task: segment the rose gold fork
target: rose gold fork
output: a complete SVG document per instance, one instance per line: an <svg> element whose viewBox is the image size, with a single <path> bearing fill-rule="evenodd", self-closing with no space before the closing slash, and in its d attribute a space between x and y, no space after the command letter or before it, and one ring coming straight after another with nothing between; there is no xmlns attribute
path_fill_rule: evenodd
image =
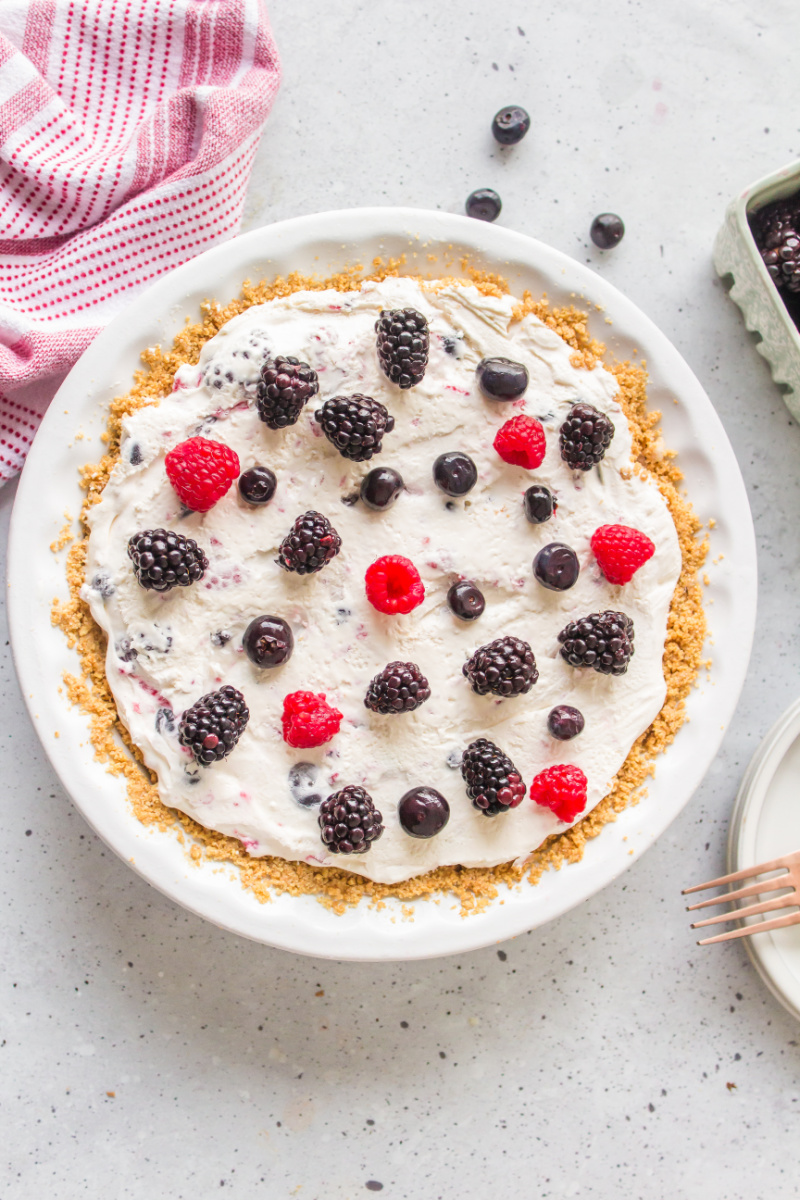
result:
<svg viewBox="0 0 800 1200"><path fill-rule="evenodd" d="M737 882L772 871L783 870L781 874L739 889L726 892L716 897L706 899L687 907L687 912L710 906L735 901L766 892L788 889L785 894L743 907L734 907L728 912L693 923L693 929L733 920L739 920L760 914L775 912L782 908L793 907L799 911L782 916L749 924L699 941L698 946L733 939L800 923L800 850L790 854L683 890L683 895Z"/></svg>

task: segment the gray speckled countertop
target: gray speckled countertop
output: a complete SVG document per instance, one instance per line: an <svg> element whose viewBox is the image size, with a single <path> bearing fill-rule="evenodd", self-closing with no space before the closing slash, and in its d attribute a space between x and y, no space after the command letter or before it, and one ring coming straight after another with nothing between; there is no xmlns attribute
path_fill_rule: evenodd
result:
<svg viewBox="0 0 800 1200"><path fill-rule="evenodd" d="M790 0L669 0L658 7L641 0L574 0L569 6L406 0L401 6L355 0L273 0L271 8L286 75L255 164L244 227L332 207L391 202L458 211L474 186L495 186L505 201L501 221L592 264L639 304L674 341L709 391L734 445L750 492L760 551L760 610L752 664L739 709L715 764L692 803L653 849L622 878L576 912L503 946L447 960L401 965L351 965L305 960L238 940L173 907L97 842L60 788L22 709L6 639L0 639L3 764L0 1088L3 1110L0 1191L3 1200L233 1196L341 1200L376 1192L411 1200L527 1196L754 1200L797 1194L800 1027L763 988L740 945L697 949L679 888L723 871L727 819L739 779L762 735L797 694L800 603L800 435L710 267L710 249L726 203L743 185L800 155L795 57L800 11ZM512 153L500 153L487 133L492 114L509 101L523 103L534 115L529 137ZM604 255L587 245L591 217L608 208L623 215L628 233L616 251ZM4 533L15 492L0 491Z"/></svg>

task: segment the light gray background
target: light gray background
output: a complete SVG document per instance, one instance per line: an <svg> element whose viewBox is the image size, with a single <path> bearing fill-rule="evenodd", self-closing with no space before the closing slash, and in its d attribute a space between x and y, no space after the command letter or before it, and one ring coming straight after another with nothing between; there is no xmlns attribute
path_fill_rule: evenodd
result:
<svg viewBox="0 0 800 1200"><path fill-rule="evenodd" d="M798 693L800 437L710 266L710 249L726 203L745 184L800 155L796 54L800 12L791 0L575 0L564 6L517 1L488 5L452 0L272 0L271 11L286 75L256 160L243 227L334 207L386 203L460 211L470 189L495 186L505 202L500 221L588 262L637 302L675 342L710 393L733 442L749 489L759 542L761 596L754 655L738 714L703 788L661 841L619 881L577 911L503 946L436 963L373 966L307 961L238 940L186 914L149 888L91 834L55 780L23 711L6 640L0 638L2 681L2 979L0 1197L239 1197L347 1200L379 1190L391 1198L596 1197L745 1200L796 1194L800 1096L797 1023L766 993L739 945L697 949L679 888L723 871L727 819L740 776L763 734ZM508 102L522 103L533 113L533 129L519 148L500 152L487 133L492 114ZM623 215L628 233L617 250L603 255L587 243L591 217L609 208ZM15 493L9 486L0 495L4 532Z"/></svg>

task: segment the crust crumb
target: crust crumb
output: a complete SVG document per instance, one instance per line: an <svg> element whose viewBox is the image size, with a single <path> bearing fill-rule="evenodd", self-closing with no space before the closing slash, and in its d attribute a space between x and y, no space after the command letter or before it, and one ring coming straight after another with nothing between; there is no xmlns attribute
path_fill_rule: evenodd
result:
<svg viewBox="0 0 800 1200"><path fill-rule="evenodd" d="M67 698L87 715L95 756L112 775L123 778L133 811L140 822L188 841L187 855L194 864L203 861L234 867L242 885L261 903L269 903L276 894L311 895L336 914L363 901L376 911L384 910L387 896L400 900L402 920L413 919L413 900L454 895L463 917L482 912L504 891L538 883L544 873L581 860L586 844L626 808L639 802L646 779L654 773L656 757L670 745L685 719L685 701L697 677L706 630L698 575L709 546L688 500L677 490L682 477L656 428L660 415L646 410L646 369L630 362L609 365L620 386L619 399L632 431L633 459L643 474L654 478L672 514L681 547L682 570L672 598L663 661L667 693L661 712L632 748L608 795L584 818L563 834L553 835L524 862L510 862L494 868L444 867L395 885L380 884L341 870L271 857L251 858L238 841L205 828L186 815L165 806L159 799L156 776L147 769L118 714L105 675L106 639L80 595L85 578L89 509L98 502L119 454L122 421L127 415L169 394L177 367L198 361L202 347L224 323L251 306L301 290L356 290L364 279L379 280L400 274L405 259L374 260L367 276L359 264L327 279L292 274L269 281L244 282L241 296L225 305L209 300L201 306L200 321L188 320L169 348L147 348L130 392L110 404L105 456L81 469L81 484L86 496L81 515L82 535L76 542L66 526L59 549L72 541L65 566L70 599L53 601L50 620L61 629L80 659L81 675L64 674ZM550 308L546 296L535 301L527 291L513 312L515 321L532 312L573 348L572 364L592 370L601 363L605 347L588 333L588 314L574 307ZM446 282L471 282L486 295L508 294L507 281L461 261L462 275Z"/></svg>

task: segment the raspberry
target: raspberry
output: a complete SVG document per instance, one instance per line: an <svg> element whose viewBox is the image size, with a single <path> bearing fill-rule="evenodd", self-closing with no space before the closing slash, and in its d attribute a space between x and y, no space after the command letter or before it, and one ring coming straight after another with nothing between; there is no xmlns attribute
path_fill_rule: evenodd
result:
<svg viewBox="0 0 800 1200"><path fill-rule="evenodd" d="M282 720L283 736L286 743L296 748L312 748L328 742L339 730L343 714L327 703L325 693L316 694L308 691L298 691L287 695L284 699Z"/></svg>
<svg viewBox="0 0 800 1200"><path fill-rule="evenodd" d="M415 566L409 559L396 555L382 557L373 562L367 570L365 576L366 593L369 601L378 611L388 614L408 613L422 603L425 593L424 585Z"/></svg>
<svg viewBox="0 0 800 1200"><path fill-rule="evenodd" d="M603 574L609 583L621 585L630 581L637 570L651 558L655 551L655 545L646 535L634 528L622 525L606 525L597 528L591 539L591 546Z"/></svg>
<svg viewBox="0 0 800 1200"><path fill-rule="evenodd" d="M530 791L530 795L537 805L548 808L562 821L566 823L572 822L585 807L587 800L587 780L582 770L574 765L555 765L539 773L533 780Z"/></svg>
<svg viewBox="0 0 800 1200"><path fill-rule="evenodd" d="M493 445L499 456L507 463L521 466L527 469L535 469L540 466L545 456L546 444L544 430L540 422L534 418L521 414L506 421L497 432Z"/></svg>
<svg viewBox="0 0 800 1200"><path fill-rule="evenodd" d="M236 745L249 720L249 712L242 694L230 684L225 686L202 697L183 713L179 728L179 742L190 750L198 764L206 766L227 756Z"/></svg>
<svg viewBox="0 0 800 1200"><path fill-rule="evenodd" d="M167 476L182 503L192 511L202 513L209 511L226 493L240 472L239 459L235 452L222 443L199 437L194 437L176 446L166 454L165 463Z"/></svg>
<svg viewBox="0 0 800 1200"><path fill-rule="evenodd" d="M473 691L482 696L490 692L501 697L526 694L538 680L538 672L532 650L527 642L514 636L505 636L477 649L462 668L463 673L470 681Z"/></svg>
<svg viewBox="0 0 800 1200"><path fill-rule="evenodd" d="M525 788L521 775L511 760L491 740L479 738L468 746L463 755L461 766L462 777L467 785L467 793L473 804L484 816L493 817L518 806L524 798Z"/></svg>
<svg viewBox="0 0 800 1200"><path fill-rule="evenodd" d="M372 842L378 839L383 832L382 815L375 807L370 795L361 787L349 785L330 795L321 803L318 818L322 840L327 850L333 853L352 854L363 854L370 850Z"/></svg>

